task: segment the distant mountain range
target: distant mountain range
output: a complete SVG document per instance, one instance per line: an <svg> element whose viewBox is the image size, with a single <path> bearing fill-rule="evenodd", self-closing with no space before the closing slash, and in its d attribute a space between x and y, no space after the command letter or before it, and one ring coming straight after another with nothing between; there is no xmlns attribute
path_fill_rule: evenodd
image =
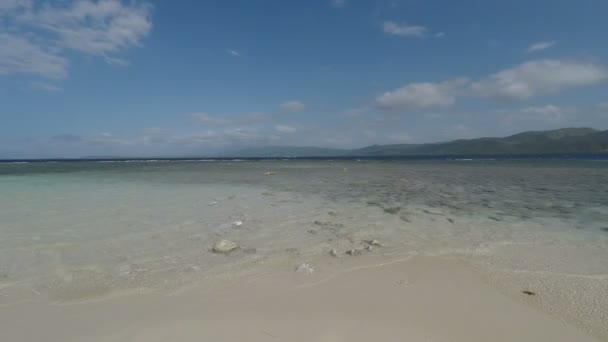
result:
<svg viewBox="0 0 608 342"><path fill-rule="evenodd" d="M406 144L374 145L357 149L334 149L314 147L273 146L243 149L227 153L221 156L238 157L305 157L372 156L404 156L427 155L487 155L510 154L540 154L563 153L608 153L608 130L602 131L590 128L565 128L556 130L540 131L529 131L501 138L491 138L463 139L445 142L421 144Z"/></svg>

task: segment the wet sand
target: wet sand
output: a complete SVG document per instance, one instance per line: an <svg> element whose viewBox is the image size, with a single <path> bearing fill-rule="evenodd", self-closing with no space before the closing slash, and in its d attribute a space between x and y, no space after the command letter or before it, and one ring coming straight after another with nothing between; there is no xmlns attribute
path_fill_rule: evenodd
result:
<svg viewBox="0 0 608 342"><path fill-rule="evenodd" d="M509 297L488 285L467 263L453 259L437 257L417 257L407 260L382 262L377 256L332 258L326 257L311 261L315 268L314 274L295 273L292 261L270 266L266 270L236 277L213 278L178 292L125 295L93 302L67 304L37 303L12 305L0 308L0 329L3 341L143 341L414 341L601 341L535 308L534 301L542 301L543 292L532 296L519 293ZM342 267L342 272L332 272L334 267Z"/></svg>

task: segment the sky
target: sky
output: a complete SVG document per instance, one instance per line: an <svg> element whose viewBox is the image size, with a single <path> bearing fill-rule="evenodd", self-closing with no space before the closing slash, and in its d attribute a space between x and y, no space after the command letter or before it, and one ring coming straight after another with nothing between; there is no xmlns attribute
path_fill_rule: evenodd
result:
<svg viewBox="0 0 608 342"><path fill-rule="evenodd" d="M608 0L310 0L306 1L196 0L0 0L0 158L75 158L85 156L208 156L245 147L282 145L351 148L374 144L421 143L487 136L503 136L529 130L541 130L575 126L608 129Z"/></svg>

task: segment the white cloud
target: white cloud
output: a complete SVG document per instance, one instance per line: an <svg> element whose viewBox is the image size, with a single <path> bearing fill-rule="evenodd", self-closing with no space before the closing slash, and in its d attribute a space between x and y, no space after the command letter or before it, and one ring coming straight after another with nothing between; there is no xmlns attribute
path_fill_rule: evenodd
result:
<svg viewBox="0 0 608 342"><path fill-rule="evenodd" d="M49 78L62 78L67 76L68 61L66 51L70 50L101 57L113 65L127 65L128 61L112 56L129 48L140 46L142 39L148 35L151 29L151 6L147 3L125 2L118 0L83 0L64 2L42 1L35 6L28 0L0 0L0 29L11 33L3 33L0 44L0 72L5 74L14 73L27 73Z"/></svg>
<svg viewBox="0 0 608 342"><path fill-rule="evenodd" d="M498 72L480 80L472 82L464 78L438 83L425 82L421 83L411 83L395 90L377 96L374 102L376 107L386 110L405 110L439 108L451 107L459 97L468 96L474 96L502 100L525 100L540 95L555 93L565 89L593 85L608 81L608 68L601 65L588 62L584 62L542 59L526 62ZM547 106L542 108L548 117L553 109L553 116L557 115L554 107ZM536 107L536 113L540 115L540 109ZM531 106L528 112L532 113L533 110Z"/></svg>
<svg viewBox="0 0 608 342"><path fill-rule="evenodd" d="M119 58L112 57L108 56L104 56L105 61L109 64L111 65L118 66L129 66L130 64L130 62L126 60Z"/></svg>
<svg viewBox="0 0 608 342"><path fill-rule="evenodd" d="M16 9L25 8L31 8L32 4L30 0L0 0L0 12L3 11L11 11Z"/></svg>
<svg viewBox="0 0 608 342"><path fill-rule="evenodd" d="M390 133L386 135L387 139L394 143L405 143L413 141L413 140L412 136L405 132L399 132L397 133Z"/></svg>
<svg viewBox="0 0 608 342"><path fill-rule="evenodd" d="M214 117L207 113L194 113L190 115L198 122L202 124L209 125L225 125L231 123L230 121L225 119L221 118Z"/></svg>
<svg viewBox="0 0 608 342"><path fill-rule="evenodd" d="M188 146L204 146L208 148L216 148L222 146L227 146L238 147L249 146L253 144L260 144L269 143L281 138L272 131L262 131L252 128L245 128L237 127L235 128L228 128L221 130L208 130L203 132L184 135L177 135L157 136L152 139L147 138L144 142L151 143L155 143L171 145Z"/></svg>
<svg viewBox="0 0 608 342"><path fill-rule="evenodd" d="M554 93L566 88L586 86L608 81L608 69L600 65L580 62L544 59L526 62L509 69L503 70L488 77L472 84L472 90L475 95L491 98L511 100L518 100L527 99L537 95Z"/></svg>
<svg viewBox="0 0 608 342"><path fill-rule="evenodd" d="M474 131L468 126L464 124L460 123L454 126L451 131L454 136L461 139L472 138L474 135Z"/></svg>
<svg viewBox="0 0 608 342"><path fill-rule="evenodd" d="M367 107L353 108L345 110L341 113L342 116L349 117L358 117L368 113L372 110L372 109L373 108L365 106Z"/></svg>
<svg viewBox="0 0 608 342"><path fill-rule="evenodd" d="M158 134L162 132L162 129L158 127L147 127L149 128L144 128L143 131L146 134L152 134L150 135Z"/></svg>
<svg viewBox="0 0 608 342"><path fill-rule="evenodd" d="M51 142L66 143L79 143L83 141L84 140L82 136L78 135L70 134L59 134L61 135L56 135L51 137L50 140Z"/></svg>
<svg viewBox="0 0 608 342"><path fill-rule="evenodd" d="M554 41L541 41L543 42L539 42L535 43L528 47L527 51L530 52L534 52L544 50L549 48L555 45L557 43Z"/></svg>
<svg viewBox="0 0 608 342"><path fill-rule="evenodd" d="M63 47L93 55L103 55L117 52L127 48L140 45L140 41L148 34L152 26L150 19L151 5L134 3L124 4L119 0L101 0L96 2L89 0L80 0L71 4L71 6L58 6L46 5L35 11L31 11L21 17L21 22L47 30L57 35L59 44Z"/></svg>
<svg viewBox="0 0 608 342"><path fill-rule="evenodd" d="M131 139L114 137L113 135L107 132L103 132L96 135L89 137L85 139L85 143L92 145L132 145L137 143L138 141Z"/></svg>
<svg viewBox="0 0 608 342"><path fill-rule="evenodd" d="M235 122L241 124L245 124L259 122L266 121L270 119L270 116L264 113L258 112L254 112L256 113L251 113L242 115L235 120Z"/></svg>
<svg viewBox="0 0 608 342"><path fill-rule="evenodd" d="M595 117L603 119L608 119L608 102L601 102L596 104L593 112Z"/></svg>
<svg viewBox="0 0 608 342"><path fill-rule="evenodd" d="M226 49L226 53L230 54L231 55L236 57L240 57L241 55L238 51L231 49Z"/></svg>
<svg viewBox="0 0 608 342"><path fill-rule="evenodd" d="M299 112L305 109L305 104L299 101L286 101L280 105L281 109L291 112Z"/></svg>
<svg viewBox="0 0 608 342"><path fill-rule="evenodd" d="M42 82L32 82L30 86L34 89L49 91L58 91L62 90L62 88L56 85L50 83Z"/></svg>
<svg viewBox="0 0 608 342"><path fill-rule="evenodd" d="M64 57L56 54L43 47L32 42L26 38L7 33L0 33L0 74L33 74L42 76L53 79L59 79L67 77L68 60Z"/></svg>
<svg viewBox="0 0 608 342"><path fill-rule="evenodd" d="M576 108L564 108L550 104L540 106L533 106L512 110L500 110L496 113L503 115L503 122L508 125L512 125L516 123L539 124L539 127L554 126L562 124L567 121L568 118L572 118L572 114L577 112Z"/></svg>
<svg viewBox="0 0 608 342"><path fill-rule="evenodd" d="M563 110L559 107L552 105L544 105L546 106L534 107L529 107L521 109L521 113L527 114L538 115L546 117L559 117L563 114Z"/></svg>
<svg viewBox="0 0 608 342"><path fill-rule="evenodd" d="M331 6L337 8L342 8L346 5L347 1L348 0L331 0L330 3Z"/></svg>
<svg viewBox="0 0 608 342"><path fill-rule="evenodd" d="M456 97L460 90L468 81L465 79L455 79L455 80L439 83L412 83L397 89L391 92L387 92L377 97L375 101L376 105L383 109L393 110L416 109L423 109L439 107L449 107L454 104Z"/></svg>
<svg viewBox="0 0 608 342"><path fill-rule="evenodd" d="M391 21L386 21L383 25L383 29L385 33L393 35L404 36L422 37L426 32L427 28L423 26L416 26L418 25L411 26L403 24L399 24L395 22Z"/></svg>
<svg viewBox="0 0 608 342"><path fill-rule="evenodd" d="M291 126L285 125L276 125L275 128L278 132L285 133L294 133L298 130L296 128Z"/></svg>
<svg viewBox="0 0 608 342"><path fill-rule="evenodd" d="M444 117L444 115L439 113L430 112L424 114L423 117L428 120L436 120L443 119Z"/></svg>
<svg viewBox="0 0 608 342"><path fill-rule="evenodd" d="M440 38L442 38L446 36L447 35L443 32L437 32L436 34L435 32L435 37Z"/></svg>
<svg viewBox="0 0 608 342"><path fill-rule="evenodd" d="M201 124L212 126L233 125L249 124L259 122L266 121L270 119L270 118L267 114L258 112L245 114L237 117L221 117L213 116L207 113L203 112L195 113L189 115L196 121Z"/></svg>

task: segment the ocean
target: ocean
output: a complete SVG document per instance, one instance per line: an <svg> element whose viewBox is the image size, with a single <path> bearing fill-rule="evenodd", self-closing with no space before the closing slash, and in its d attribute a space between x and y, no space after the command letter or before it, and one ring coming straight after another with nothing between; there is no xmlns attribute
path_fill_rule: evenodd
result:
<svg viewBox="0 0 608 342"><path fill-rule="evenodd" d="M464 157L433 158L348 158L225 160L119 160L26 162L9 160L0 164L0 305L44 299L62 303L144 291L168 291L216 276L256 271L266 263L284 260L306 260L328 254L332 249L345 258L351 250L394 258L411 255L424 255L463 259L472 264L486 280L508 294L530 289L543 296L538 307L587 328L605 333L608 326L608 162L606 156L570 156L534 158ZM221 238L236 242L241 248L225 256L214 253L211 246ZM382 246L368 251L362 241L374 239Z"/></svg>

